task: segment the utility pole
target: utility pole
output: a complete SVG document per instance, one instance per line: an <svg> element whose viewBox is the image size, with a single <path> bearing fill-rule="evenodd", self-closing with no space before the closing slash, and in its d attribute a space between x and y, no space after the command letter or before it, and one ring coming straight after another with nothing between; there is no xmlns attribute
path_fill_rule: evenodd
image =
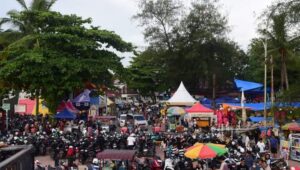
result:
<svg viewBox="0 0 300 170"><path fill-rule="evenodd" d="M266 126L267 122L267 111L266 107L267 101L267 38L265 38L265 42L263 42L264 50L264 126Z"/></svg>

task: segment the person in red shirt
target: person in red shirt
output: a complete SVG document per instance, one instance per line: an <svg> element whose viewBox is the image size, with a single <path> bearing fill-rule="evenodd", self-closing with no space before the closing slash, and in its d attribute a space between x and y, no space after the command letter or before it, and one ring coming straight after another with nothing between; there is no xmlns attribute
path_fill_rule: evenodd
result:
<svg viewBox="0 0 300 170"><path fill-rule="evenodd" d="M75 150L74 150L73 146L69 146L66 157L67 157L68 161L68 165L72 165L73 163L74 158L75 154Z"/></svg>

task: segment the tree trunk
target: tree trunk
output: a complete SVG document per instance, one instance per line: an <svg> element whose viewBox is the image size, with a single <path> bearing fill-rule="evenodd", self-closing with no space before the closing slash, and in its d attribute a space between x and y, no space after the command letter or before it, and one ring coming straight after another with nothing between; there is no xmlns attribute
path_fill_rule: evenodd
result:
<svg viewBox="0 0 300 170"><path fill-rule="evenodd" d="M283 92L284 89L284 70L283 66L284 68L283 60L283 56L281 53L281 63L282 61L281 68L281 83L280 87Z"/></svg>
<svg viewBox="0 0 300 170"><path fill-rule="evenodd" d="M286 90L289 90L289 85L288 76L286 62L286 53L285 49L280 49L282 64L281 71L281 84L282 84L281 86L282 90L285 86Z"/></svg>

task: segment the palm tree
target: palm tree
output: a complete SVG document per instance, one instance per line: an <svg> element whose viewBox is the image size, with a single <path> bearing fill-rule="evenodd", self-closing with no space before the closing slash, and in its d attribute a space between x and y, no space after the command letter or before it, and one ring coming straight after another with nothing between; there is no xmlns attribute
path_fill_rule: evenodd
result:
<svg viewBox="0 0 300 170"><path fill-rule="evenodd" d="M9 44L33 32L34 30L30 21L22 21L19 19L20 13L20 11L15 10L11 10L6 14L10 17L4 18L0 18L0 29L5 24L10 24L13 26L12 30L11 28L3 31L0 31L0 51ZM16 0L20 5L22 7L22 11L50 11L50 10L53 5L57 0L32 0L30 6L26 4L25 0Z"/></svg>
<svg viewBox="0 0 300 170"><path fill-rule="evenodd" d="M276 56L280 56L281 66L281 84L280 86L282 90L286 89L287 91L289 88L289 81L288 76L287 61L293 57L295 53L294 54L294 50L299 46L300 38L300 36L296 34L292 34L291 31L292 28L288 21L288 15L285 11L281 13L272 15L270 18L271 20L271 29L270 31L266 30L261 31L263 35L264 35L268 38L269 44L268 43L269 49L268 53L271 55Z"/></svg>

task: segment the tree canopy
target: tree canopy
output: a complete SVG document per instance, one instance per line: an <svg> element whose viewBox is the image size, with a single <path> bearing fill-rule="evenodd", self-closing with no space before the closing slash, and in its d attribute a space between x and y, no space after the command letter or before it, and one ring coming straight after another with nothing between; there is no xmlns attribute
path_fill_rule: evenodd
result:
<svg viewBox="0 0 300 170"><path fill-rule="evenodd" d="M215 74L217 78L217 85L219 88L228 86L228 80L232 81L235 76L242 76L246 63L248 59L245 54L236 43L228 39L226 35L228 31L227 18L221 14L215 1L201 1L192 3L189 11L184 10L180 1L170 0L164 0L160 1L141 1L142 5L140 11L135 17L145 29L144 36L150 43L149 47L143 52L135 58L129 69L135 69L140 68L140 72L147 73L147 77L161 77L160 82L165 85L164 88L157 88L156 91L163 91L170 88L174 89L178 86L180 81L184 81L187 87L193 92L199 92L199 90L204 89L207 91L212 88L212 78ZM146 83L147 80L140 79L140 83ZM146 71L151 69L160 70L153 73L153 71ZM147 55L147 60L142 59ZM139 87L132 86L134 89ZM146 70L145 67L150 68Z"/></svg>
<svg viewBox="0 0 300 170"><path fill-rule="evenodd" d="M83 19L75 15L63 15L57 12L43 11L26 11L21 12L13 19L24 22L30 20L35 31L10 44L0 53L0 79L9 87L13 89L18 89L33 93L39 90L42 98L44 98L51 109L54 111L58 103L70 93L77 89L82 89L85 82L91 82L96 84L109 86L112 81L112 76L107 69L113 70L117 74L123 71L123 67L119 58L112 49L116 51L123 52L132 50L132 44L122 41L121 37L113 32L94 27L90 24L92 19Z"/></svg>

